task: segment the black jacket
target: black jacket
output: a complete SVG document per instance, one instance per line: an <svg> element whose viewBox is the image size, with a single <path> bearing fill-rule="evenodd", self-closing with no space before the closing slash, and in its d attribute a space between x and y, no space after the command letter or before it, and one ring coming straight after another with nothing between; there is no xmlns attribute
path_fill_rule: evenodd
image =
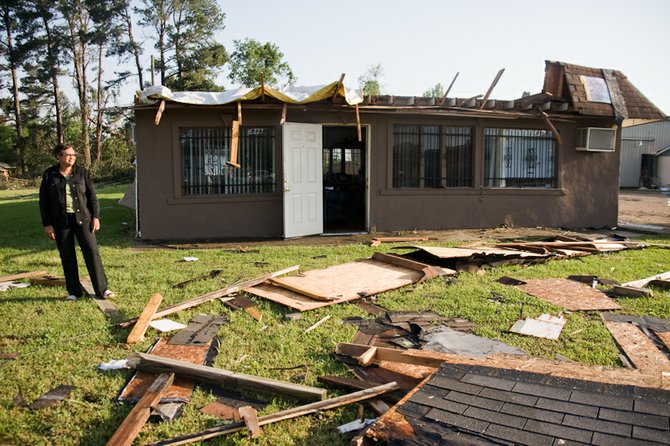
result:
<svg viewBox="0 0 670 446"><path fill-rule="evenodd" d="M47 169L43 175L39 195L40 212L43 226L53 226L57 228L67 227L66 201L66 179L59 171L58 164ZM74 184L76 192L74 204L76 220L79 225L90 224L92 218L99 218L99 205L90 173L83 167L76 164L73 167Z"/></svg>

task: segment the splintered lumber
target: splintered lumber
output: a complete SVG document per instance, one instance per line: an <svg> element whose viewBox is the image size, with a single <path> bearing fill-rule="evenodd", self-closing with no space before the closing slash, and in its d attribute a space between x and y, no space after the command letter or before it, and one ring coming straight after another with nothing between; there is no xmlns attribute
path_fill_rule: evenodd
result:
<svg viewBox="0 0 670 446"><path fill-rule="evenodd" d="M242 418L249 432L249 437L253 439L253 438L257 438L262 435L262 433L258 422L257 413L253 407L249 406L243 406L238 409L239 414Z"/></svg>
<svg viewBox="0 0 670 446"><path fill-rule="evenodd" d="M604 321L605 325L628 358L636 368L644 370L663 372L670 372L670 361L664 353L657 349L653 342L636 326L632 323L624 322Z"/></svg>
<svg viewBox="0 0 670 446"><path fill-rule="evenodd" d="M397 389L398 385L394 382L390 382L382 385L341 396L293 408L267 415L258 418L258 425L261 426L288 419L292 419L301 416L321 411L335 408L365 400L371 399L386 393ZM240 431L245 430L246 426L244 422L235 422L237 423L228 424L207 429L199 432L154 443L146 446L154 446L177 445L188 444Z"/></svg>
<svg viewBox="0 0 670 446"><path fill-rule="evenodd" d="M238 151L239 139L239 128L241 124L241 104L242 103L238 102L239 110L239 120L233 120L232 123L231 148L230 160L226 162L227 164L236 168L242 167L237 162Z"/></svg>
<svg viewBox="0 0 670 446"><path fill-rule="evenodd" d="M330 319L330 315L327 315L304 331L307 333L315 329L319 326L325 322Z"/></svg>
<svg viewBox="0 0 670 446"><path fill-rule="evenodd" d="M452 80L449 86L440 100L439 99L438 105L442 106L447 99L448 95L452 88L455 82L459 75L458 71Z"/></svg>
<svg viewBox="0 0 670 446"><path fill-rule="evenodd" d="M31 277L47 275L47 271L33 271L31 272L19 273L11 275L5 276L0 277L0 282L5 282L22 279Z"/></svg>
<svg viewBox="0 0 670 446"><path fill-rule="evenodd" d="M196 381L213 383L225 387L283 395L306 401L323 400L326 395L326 390L319 388L250 375L238 373L218 368L199 365L149 354L135 353L128 358L128 366L140 370L154 373L173 372L178 376L192 379Z"/></svg>
<svg viewBox="0 0 670 446"><path fill-rule="evenodd" d="M109 440L106 446L130 446L133 442L148 419L150 415L152 407L157 405L166 389L170 387L174 378L174 373L165 373L158 376L144 395L131 411Z"/></svg>
<svg viewBox="0 0 670 446"><path fill-rule="evenodd" d="M209 301L235 293L242 290L262 283L269 279L298 270L300 266L296 265L291 267L249 280L215 291L197 297L171 306L158 311L153 315L152 319L158 319L185 309L193 307ZM117 324L122 327L126 327L136 322L139 318L134 318Z"/></svg>
<svg viewBox="0 0 670 446"><path fill-rule="evenodd" d="M662 273L642 279L637 280L621 284L621 286L638 288L642 288L646 286L651 282L657 280L665 280L670 279L670 271Z"/></svg>
<svg viewBox="0 0 670 446"><path fill-rule="evenodd" d="M538 107L538 110L546 124L552 132L553 135L559 145L562 145L562 139L560 135L560 134L551 121L546 113Z"/></svg>
<svg viewBox="0 0 670 446"><path fill-rule="evenodd" d="M494 88L497 84L505 70L504 68L500 70L499 70L489 88L484 96L484 97L481 104L480 109L483 109Z"/></svg>
<svg viewBox="0 0 670 446"><path fill-rule="evenodd" d="M160 103L156 113L154 122L156 126L158 126L161 120L163 113L165 109L166 103L165 99L162 99Z"/></svg>
<svg viewBox="0 0 670 446"><path fill-rule="evenodd" d="M661 372L650 370L639 370L574 363L569 363L541 358L525 357L518 357L510 355L499 355L488 357L471 357L467 356L412 349L404 350L377 347L374 361L378 363L393 362L437 368L444 362L448 363L501 368L545 374L561 377L613 384L631 385L652 388L670 389L670 383L664 383ZM370 348L369 346L349 343L338 343L335 353L356 359Z"/></svg>
<svg viewBox="0 0 670 446"><path fill-rule="evenodd" d="M136 343L142 341L152 319L163 299L159 293L154 293L151 297L144 310L128 336L127 343Z"/></svg>

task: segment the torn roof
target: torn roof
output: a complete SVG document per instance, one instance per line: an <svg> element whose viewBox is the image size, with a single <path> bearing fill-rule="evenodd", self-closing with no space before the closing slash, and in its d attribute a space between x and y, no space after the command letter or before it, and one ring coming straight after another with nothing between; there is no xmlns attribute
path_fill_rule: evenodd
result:
<svg viewBox="0 0 670 446"><path fill-rule="evenodd" d="M570 100L572 106L572 110L583 115L615 117L621 120L629 118L634 119L667 119L666 115L639 91L621 71L587 67L555 61L546 61L545 78L543 93L549 94L556 99Z"/></svg>
<svg viewBox="0 0 670 446"><path fill-rule="evenodd" d="M619 71L581 66L555 61L546 61L544 85L542 92L511 100L482 99L484 94L469 98L446 98L383 95L361 96L359 91L346 87L342 81L344 76L339 80L326 85L295 87L279 90L263 85L254 88L242 87L222 92L173 92L165 86L151 86L137 93L138 104L152 104L160 100L189 105L221 105L243 102L265 102L267 98L272 98L270 102L299 105L319 102L339 106L358 106L364 111L383 111L434 112L456 114L460 112L470 115L481 114L489 115L493 114L523 116L546 113L565 116L589 116L614 118L618 122L628 119L659 120L668 117L650 101Z"/></svg>

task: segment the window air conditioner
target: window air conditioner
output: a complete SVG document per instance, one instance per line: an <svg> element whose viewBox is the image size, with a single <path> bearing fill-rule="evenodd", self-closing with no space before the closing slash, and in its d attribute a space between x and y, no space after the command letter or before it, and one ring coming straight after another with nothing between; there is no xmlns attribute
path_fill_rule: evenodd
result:
<svg viewBox="0 0 670 446"><path fill-rule="evenodd" d="M580 151L599 152L614 152L615 146L616 128L602 128L588 127L586 128L578 128L577 130L576 149Z"/></svg>

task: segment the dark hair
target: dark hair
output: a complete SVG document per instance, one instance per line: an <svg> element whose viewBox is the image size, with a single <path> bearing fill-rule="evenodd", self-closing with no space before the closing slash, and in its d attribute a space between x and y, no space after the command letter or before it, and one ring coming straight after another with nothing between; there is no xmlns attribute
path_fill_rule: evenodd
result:
<svg viewBox="0 0 670 446"><path fill-rule="evenodd" d="M56 157L66 150L74 147L70 144L66 143L60 143L56 145L52 151L53 155Z"/></svg>

